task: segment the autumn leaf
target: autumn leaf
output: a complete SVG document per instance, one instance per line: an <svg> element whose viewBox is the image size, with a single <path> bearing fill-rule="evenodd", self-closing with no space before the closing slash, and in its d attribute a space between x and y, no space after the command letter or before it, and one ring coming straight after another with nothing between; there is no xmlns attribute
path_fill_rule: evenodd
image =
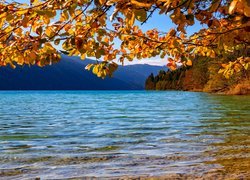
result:
<svg viewBox="0 0 250 180"><path fill-rule="evenodd" d="M82 59L89 57L105 60L108 64L101 63L90 68L98 76L104 78L105 75L111 75L116 66L113 64L114 60L131 61L144 58L149 59L153 57L171 57L168 62L168 66L173 70L177 69L177 62L183 60L183 66L191 66L196 57L206 57L213 61L219 60L218 64L224 63L230 68L221 74L229 78L236 73L244 72L248 67L250 63L245 60L249 55L245 49L249 49L249 41L250 43L249 30L250 4L248 0L238 0L214 1L208 0L198 1L160 0L153 1L147 0L133 0L129 1L125 0L102 0L88 1L82 0L58 2L60 1L48 1L32 0L30 4L25 4L14 2L8 3L4 1L0 2L0 66L4 66L9 65L14 67L16 63L20 65L26 64L31 65L36 64L40 66L44 66L60 61L60 53L57 49L60 44L64 53L73 56L78 56ZM135 25L135 20L147 24L149 20L154 21L156 16L160 16L164 19L170 18L175 25L169 23L168 28L159 30L157 27L150 29ZM202 28L190 33L185 32L196 23L202 24ZM109 16L114 26L109 26ZM152 25L155 23L168 23L155 21Z"/></svg>
<svg viewBox="0 0 250 180"><path fill-rule="evenodd" d="M187 60L186 65L188 66L192 66L192 61L191 60Z"/></svg>
<svg viewBox="0 0 250 180"><path fill-rule="evenodd" d="M229 14L233 14L235 9L236 9L238 1L239 0L233 0L230 5L229 8Z"/></svg>
<svg viewBox="0 0 250 180"><path fill-rule="evenodd" d="M141 10L135 10L135 17L138 21L143 22L145 21L147 17L147 12L143 9L139 9Z"/></svg>

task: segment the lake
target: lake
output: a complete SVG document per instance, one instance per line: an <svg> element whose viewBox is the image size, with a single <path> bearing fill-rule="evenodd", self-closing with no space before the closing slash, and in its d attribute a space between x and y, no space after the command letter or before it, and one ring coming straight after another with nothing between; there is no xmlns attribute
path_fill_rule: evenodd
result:
<svg viewBox="0 0 250 180"><path fill-rule="evenodd" d="M176 176L192 175L199 177L209 174L233 176L246 178L250 176L250 96L232 96L214 95L203 93L168 91L161 92L153 91L7 91L1 91L0 96L0 179L27 179L31 178L52 179L93 177L106 178L131 177L159 177L171 175Z"/></svg>

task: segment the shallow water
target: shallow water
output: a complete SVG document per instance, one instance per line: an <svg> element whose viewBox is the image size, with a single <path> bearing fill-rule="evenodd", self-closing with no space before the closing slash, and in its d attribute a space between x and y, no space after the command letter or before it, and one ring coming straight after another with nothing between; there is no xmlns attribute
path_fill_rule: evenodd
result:
<svg viewBox="0 0 250 180"><path fill-rule="evenodd" d="M110 177L133 176L160 176L173 173L196 174L202 174L219 169L225 173L248 173L250 166L250 96L224 96L201 93L168 91L164 92L144 91L24 91L14 92L0 92L0 179L22 179L39 177L43 179L83 177Z"/></svg>

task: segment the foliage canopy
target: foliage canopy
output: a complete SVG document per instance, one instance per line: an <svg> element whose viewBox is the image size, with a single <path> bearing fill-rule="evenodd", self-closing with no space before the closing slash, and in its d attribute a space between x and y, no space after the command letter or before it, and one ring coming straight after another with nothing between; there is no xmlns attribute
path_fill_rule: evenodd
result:
<svg viewBox="0 0 250 180"><path fill-rule="evenodd" d="M75 55L79 56L84 60L86 56L105 59L102 63L88 65L86 69L92 70L97 76L102 77L113 74L111 73L116 70L117 65L113 60L118 59L120 61L147 58L158 56L162 58L168 58L168 67L174 71L177 67L176 62L181 62L184 66L188 66L192 65L192 60L197 56L206 56L212 58L228 59L232 54L237 57L222 66L221 72L228 78L236 72L247 69L250 63L249 53L250 35L250 0L30 0L29 4L24 4L13 1L0 0L0 66L5 66L9 64L13 67L16 65L35 65L44 66L56 62L60 60L60 52L56 51L56 46L60 44L64 50L71 55ZM156 29L149 30L144 32L134 23L137 21L143 24L156 13L169 17L176 26L171 29L167 32L160 32ZM186 28L195 24L199 23L203 24L203 28L191 35L187 35ZM114 39L120 39L116 42L121 42L118 47L114 46ZM113 24L109 28L108 20Z"/></svg>

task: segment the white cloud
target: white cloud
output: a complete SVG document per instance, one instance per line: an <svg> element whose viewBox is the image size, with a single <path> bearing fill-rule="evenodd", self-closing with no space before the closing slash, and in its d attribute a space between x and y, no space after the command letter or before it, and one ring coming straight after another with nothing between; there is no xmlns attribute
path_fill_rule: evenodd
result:
<svg viewBox="0 0 250 180"><path fill-rule="evenodd" d="M141 60L135 59L132 61L131 62L126 60L125 62L124 60L124 65L128 65L139 64L146 64L159 66L163 66L167 64L167 60L165 59L155 58L151 58L153 59L145 59ZM122 64L120 63L118 62L118 64Z"/></svg>

